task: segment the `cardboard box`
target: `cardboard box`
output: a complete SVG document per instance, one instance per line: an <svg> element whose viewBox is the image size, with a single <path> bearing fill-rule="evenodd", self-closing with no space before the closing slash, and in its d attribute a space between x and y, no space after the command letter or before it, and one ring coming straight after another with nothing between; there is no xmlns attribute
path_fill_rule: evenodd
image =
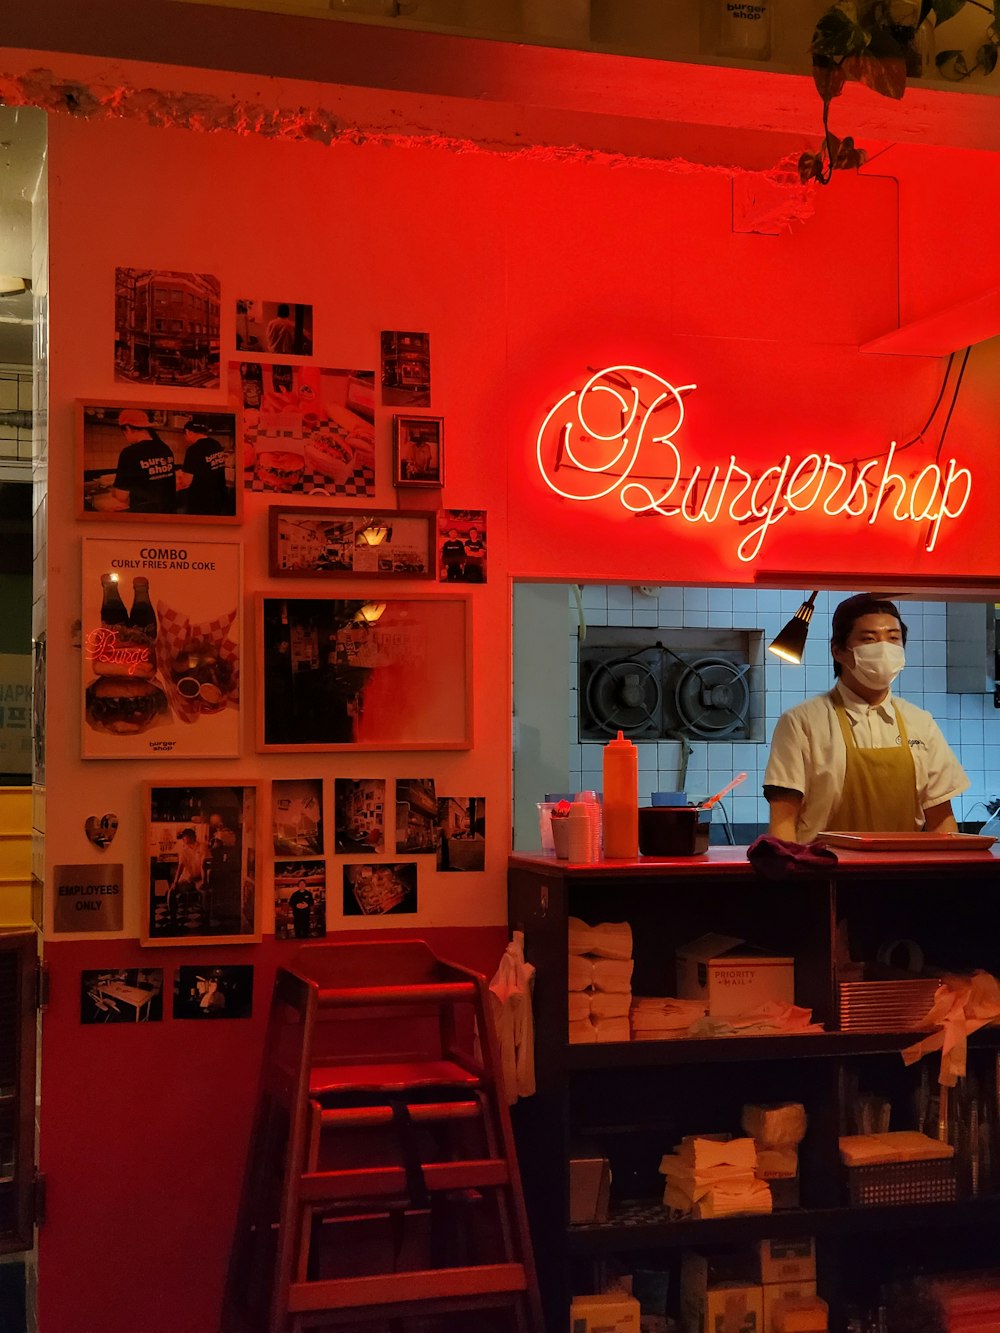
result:
<svg viewBox="0 0 1000 1333"><path fill-rule="evenodd" d="M678 949L676 960L678 997L705 1002L709 1016L720 1017L743 1015L770 1001L794 1003L794 958L769 955L737 938L715 934L707 934Z"/></svg>
<svg viewBox="0 0 1000 1333"><path fill-rule="evenodd" d="M619 1293L609 1293L598 1295L573 1297L570 1313L570 1333L640 1333L640 1307L637 1298Z"/></svg>
<svg viewBox="0 0 1000 1333"><path fill-rule="evenodd" d="M772 1333L773 1317L774 1309L777 1302L786 1298L816 1297L817 1291L815 1279L794 1282L765 1284L762 1288L763 1302L764 1333Z"/></svg>
<svg viewBox="0 0 1000 1333"><path fill-rule="evenodd" d="M577 1224L607 1221L610 1191L610 1169L608 1160L595 1148L582 1144L574 1147L569 1165L570 1196L569 1201L570 1224Z"/></svg>
<svg viewBox="0 0 1000 1333"><path fill-rule="evenodd" d="M815 1281L816 1275L815 1243L811 1236L777 1239L764 1239L757 1243L757 1254L760 1281L765 1284Z"/></svg>
<svg viewBox="0 0 1000 1333"><path fill-rule="evenodd" d="M737 1333L765 1333L763 1318L763 1299L761 1287L747 1277L755 1265L753 1257L745 1252L721 1252L709 1255L698 1251L685 1251L682 1257L680 1289L680 1306L684 1333L717 1333L718 1329L732 1329Z"/></svg>
<svg viewBox="0 0 1000 1333"><path fill-rule="evenodd" d="M773 1310L773 1328L770 1333L829 1333L829 1313L827 1303L815 1295L804 1297L789 1297L775 1302Z"/></svg>
<svg viewBox="0 0 1000 1333"><path fill-rule="evenodd" d="M741 1286L733 1284L713 1288L706 1292L699 1320L691 1326L690 1333L718 1333L722 1329L736 1333L764 1333L762 1288L758 1286Z"/></svg>

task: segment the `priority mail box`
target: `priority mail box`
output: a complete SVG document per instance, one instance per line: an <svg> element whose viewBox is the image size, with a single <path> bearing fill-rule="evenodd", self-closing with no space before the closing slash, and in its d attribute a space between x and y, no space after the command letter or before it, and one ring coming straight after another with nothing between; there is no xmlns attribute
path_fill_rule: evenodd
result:
<svg viewBox="0 0 1000 1333"><path fill-rule="evenodd" d="M738 938L717 934L707 934L676 950L677 996L705 1002L709 1016L732 1017L744 1015L769 1002L794 1003L794 958L769 955Z"/></svg>

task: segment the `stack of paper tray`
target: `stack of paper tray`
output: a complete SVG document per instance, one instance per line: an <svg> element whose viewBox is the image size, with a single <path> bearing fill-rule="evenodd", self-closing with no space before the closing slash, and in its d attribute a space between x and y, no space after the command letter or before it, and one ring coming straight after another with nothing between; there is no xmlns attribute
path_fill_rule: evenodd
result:
<svg viewBox="0 0 1000 1333"><path fill-rule="evenodd" d="M934 1000L935 992L940 984L940 979L922 977L902 980L845 982L839 984L839 1025L841 1030L894 1032L916 1030L926 1027L926 1016Z"/></svg>

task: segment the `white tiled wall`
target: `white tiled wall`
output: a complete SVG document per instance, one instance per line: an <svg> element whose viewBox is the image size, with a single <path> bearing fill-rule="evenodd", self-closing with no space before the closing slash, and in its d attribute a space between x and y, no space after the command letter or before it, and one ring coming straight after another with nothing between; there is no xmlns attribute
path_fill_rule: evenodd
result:
<svg viewBox="0 0 1000 1333"><path fill-rule="evenodd" d="M904 697L932 713L963 764L972 785L954 804L959 821L982 821L986 816L982 801L1000 793L1000 710L994 709L992 695L951 695L946 692L945 603L902 600L898 605L909 630L905 668L895 688ZM830 615L845 593L819 593L802 667L794 667L765 652L766 737L760 744L692 741L685 790L692 800L720 791L736 772L747 770L748 778L724 803L731 822L767 824L767 807L760 790L774 724L781 713L804 698L830 688L833 681L829 644ZM586 585L582 591L583 612L588 625L684 627L708 626L762 631L768 643L798 609L808 592L698 587L662 587L641 591L633 587ZM601 788L602 746L598 743L578 744L578 694L577 659L579 619L575 598L569 593L569 760L568 789ZM639 744L639 802L648 801L651 791L676 789L680 746L675 742Z"/></svg>

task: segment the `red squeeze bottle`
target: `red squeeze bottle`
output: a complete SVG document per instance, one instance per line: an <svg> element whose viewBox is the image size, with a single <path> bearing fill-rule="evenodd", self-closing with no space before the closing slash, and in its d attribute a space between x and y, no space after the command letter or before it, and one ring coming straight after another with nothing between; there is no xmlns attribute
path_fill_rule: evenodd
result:
<svg viewBox="0 0 1000 1333"><path fill-rule="evenodd" d="M633 859L638 857L638 780L637 747L624 737L620 729L617 738L606 744L603 755L603 823L605 859Z"/></svg>

